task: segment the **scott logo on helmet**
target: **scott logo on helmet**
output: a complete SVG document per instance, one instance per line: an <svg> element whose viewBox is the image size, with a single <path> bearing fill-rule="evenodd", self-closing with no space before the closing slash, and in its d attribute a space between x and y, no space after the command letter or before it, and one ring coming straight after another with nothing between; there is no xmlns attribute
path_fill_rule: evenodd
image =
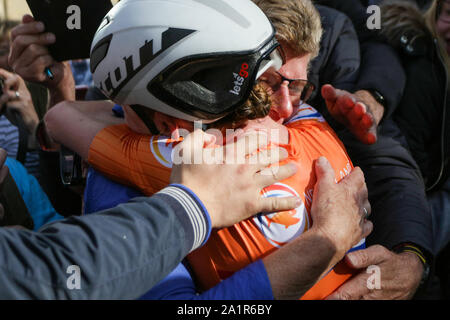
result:
<svg viewBox="0 0 450 320"><path fill-rule="evenodd" d="M194 32L195 30L172 28L170 28L161 33L161 42L160 49L155 52L153 44L153 39L145 41L142 46L138 48L138 52L125 57L124 56L121 62L112 72L108 72L106 79L100 82L100 89L108 93L111 99L114 99L120 91L134 76L148 65L157 57L168 49ZM106 56L107 50L101 47L106 46L107 49L112 39L112 34L99 41L99 42L93 50L91 60L94 70ZM134 63L137 59L138 64ZM99 50L99 54L95 52Z"/></svg>
<svg viewBox="0 0 450 320"><path fill-rule="evenodd" d="M239 74L233 73L234 80L235 78L234 85L235 85L233 89L229 91L231 93L237 95L239 95L243 84L245 79L248 77L248 71L249 66L248 64L244 62L241 66L241 70L240 70Z"/></svg>

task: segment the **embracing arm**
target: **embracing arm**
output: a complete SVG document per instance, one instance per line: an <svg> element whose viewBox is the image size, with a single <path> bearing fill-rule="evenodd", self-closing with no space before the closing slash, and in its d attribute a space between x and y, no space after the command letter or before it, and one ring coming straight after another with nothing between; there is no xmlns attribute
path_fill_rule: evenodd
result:
<svg viewBox="0 0 450 320"><path fill-rule="evenodd" d="M47 131L50 137L55 141L64 145L80 155L83 159L87 160L90 145L97 133L107 126L123 123L123 119L118 118L113 115L111 110L114 105L111 101L91 101L87 102L81 101L66 101L56 105L56 106L49 110L44 119Z"/></svg>
<svg viewBox="0 0 450 320"><path fill-rule="evenodd" d="M362 172L359 168L354 169L351 174L336 184L334 180L334 171L330 164L324 158L316 162L316 172L318 180L314 192L312 214L314 221L313 227L293 241L270 254L266 257L249 265L202 294L197 295L194 284L190 275L182 264L168 277L142 298L152 299L186 299L207 300L216 299L259 300L282 299L297 299L301 297L329 270L340 260L344 257L345 252L362 238L368 235L372 228L372 224L366 220L362 213L365 207L370 213L370 205L367 199L367 190Z"/></svg>
<svg viewBox="0 0 450 320"><path fill-rule="evenodd" d="M195 212L197 221L205 228L198 229L190 222L183 204L169 193L172 188L150 199L145 198L93 215L82 217L75 217L47 225L38 233L0 228L0 267L3 275L0 279L0 298L5 299L99 299L136 298L166 275L191 250L200 244L193 239L205 239L210 226L201 205L197 205ZM80 271L80 289L73 289L68 285L71 275L68 266L78 266ZM194 199L191 195L178 188L186 199ZM203 234L195 234L195 230L204 230ZM138 248L149 248L142 251Z"/></svg>
<svg viewBox="0 0 450 320"><path fill-rule="evenodd" d="M39 232L33 232L0 228L0 297L4 299L19 299L89 298L100 299L135 298L141 295L171 271L186 254L200 246L207 238L212 227L221 228L232 225L257 213L288 210L298 206L298 199L294 197L274 200L260 197L261 190L266 186L293 175L296 170L291 166L282 167L278 178L263 175L266 166L278 162L278 160L254 164L244 160L256 150L267 145L260 140L250 147L248 153L238 154L240 163L202 165L174 164L171 180L174 184L150 198L139 198L132 202L93 215L71 218L44 226ZM198 131L186 137L183 149L188 155L203 150L206 134ZM80 276L79 288L72 288L72 276L75 269ZM218 200L212 190L221 194L231 189L236 191ZM212 172L223 182L219 185L209 178ZM215 154L221 155L225 148L218 148ZM233 143L227 151L235 150Z"/></svg>

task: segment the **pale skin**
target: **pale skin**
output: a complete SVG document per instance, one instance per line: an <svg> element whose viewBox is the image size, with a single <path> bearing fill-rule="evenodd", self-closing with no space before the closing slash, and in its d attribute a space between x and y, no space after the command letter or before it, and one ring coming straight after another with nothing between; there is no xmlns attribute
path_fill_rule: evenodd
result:
<svg viewBox="0 0 450 320"><path fill-rule="evenodd" d="M364 264L354 265L361 270L359 275L346 283L338 293L345 290L346 294L341 294L336 298L343 298L348 297L352 299L357 299L362 298L369 299L373 298L382 299L388 299L393 296L400 297L408 297L412 295L419 282L423 268L418 258L413 254L407 253L399 254L395 254L385 249L381 254L384 260L373 258L370 254ZM23 38L26 34L27 38L17 41L21 54L10 55L10 63L20 66L21 64L22 55L26 52L26 59L30 62L28 70L23 70L24 74L21 75L25 78L30 77L34 74L43 73L46 66L40 60L32 60L36 58L30 49L31 44L35 47L49 45L52 41L43 39L43 30L38 27L35 22L29 18L24 18L24 22L21 26L16 28L14 35L17 38ZM369 276L365 271L365 267L372 264L380 266L383 277L381 290L367 292L367 287L361 279ZM341 100L335 97L327 98L329 108L331 108ZM296 74L292 73L285 66L284 75L290 78L297 78ZM382 112L373 112L376 116L375 122L378 123L382 117ZM401 274L407 276L409 281L405 281L397 276ZM111 105L107 106L107 102L101 102L105 108L110 109ZM362 254L369 249L359 251L354 254ZM87 155L88 147L84 147L84 154ZM64 96L64 90L63 90L57 95ZM48 79L40 79L41 82L48 82ZM280 90L287 90L282 85ZM71 101L70 94L65 93ZM300 73L299 78L305 76ZM368 127L362 124L363 129ZM382 288L390 288L388 291ZM288 102L290 99L283 99ZM33 69L33 73L28 72ZM280 106L281 109L286 106Z"/></svg>
<svg viewBox="0 0 450 320"><path fill-rule="evenodd" d="M4 81L3 91L0 100L1 112L6 111L6 115L12 124L17 125L15 119L12 115L11 111L16 111L21 117L30 135L34 134L34 132L39 122L39 119L35 110L33 102L30 94L23 79L17 75L0 68L0 76Z"/></svg>
<svg viewBox="0 0 450 320"><path fill-rule="evenodd" d="M262 189L278 181L291 176L296 172L296 166L291 164L280 167L277 176L265 174L264 169L268 166L277 162L287 157L280 152L270 156L267 150L265 156L259 161L252 162L252 158L245 158L260 148L264 148L270 142L265 134L255 132L239 139L236 143L212 149L204 148L213 142L214 137L197 130L187 136L180 146L183 155L188 157L201 150L203 158L215 159L220 154L227 154L229 159L236 159L241 161L224 162L224 164L189 164L194 162L183 161L179 164L174 164L170 179L171 183L182 184L191 189L199 197L210 214L211 221L213 228L223 228L234 224L253 215L258 212L269 212L294 208L299 205L299 199L295 197L280 198L276 200L261 197L260 193ZM209 179L213 175L222 182L217 185L217 180ZM251 138L258 135L257 139ZM222 197L216 197L218 193ZM239 150L246 150L240 153Z"/></svg>
<svg viewBox="0 0 450 320"><path fill-rule="evenodd" d="M5 114L5 115L11 123L17 126L16 119L12 111L16 111L21 118L22 118L31 138L39 121L37 114L34 107L30 93L23 79L18 75L11 72L11 68L8 64L8 56L10 49L10 38L4 34L4 39L0 44L0 77L3 81L3 90L0 94L0 112Z"/></svg>

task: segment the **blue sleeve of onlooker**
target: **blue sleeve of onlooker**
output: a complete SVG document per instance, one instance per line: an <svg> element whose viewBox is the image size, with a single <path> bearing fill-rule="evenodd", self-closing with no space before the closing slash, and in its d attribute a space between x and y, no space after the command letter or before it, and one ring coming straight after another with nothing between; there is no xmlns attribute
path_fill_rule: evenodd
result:
<svg viewBox="0 0 450 320"><path fill-rule="evenodd" d="M11 175L15 182L27 208L34 222L34 230L36 231L42 226L50 222L56 221L64 218L56 212L51 203L34 176L30 175L21 163L11 158L7 158L5 164L9 169Z"/></svg>
<svg viewBox="0 0 450 320"><path fill-rule="evenodd" d="M179 264L168 276L144 295L141 299L157 300L161 299L168 300L272 300L274 299L269 279L266 270L262 261L258 260L218 284L214 287L200 294L196 293L195 285L190 274L183 264Z"/></svg>
<svg viewBox="0 0 450 320"><path fill-rule="evenodd" d="M120 118L124 118L124 113L123 108L119 105L116 104L112 109L112 111L116 117Z"/></svg>

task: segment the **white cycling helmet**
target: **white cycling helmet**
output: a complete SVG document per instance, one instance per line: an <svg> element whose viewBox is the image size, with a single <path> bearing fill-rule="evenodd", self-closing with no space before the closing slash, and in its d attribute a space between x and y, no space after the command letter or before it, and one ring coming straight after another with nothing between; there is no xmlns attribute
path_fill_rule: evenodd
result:
<svg viewBox="0 0 450 320"><path fill-rule="evenodd" d="M91 69L96 86L104 92L114 102L121 105L141 105L172 116L190 121L202 120L207 124L223 117L245 102L248 98L256 79L269 67L280 68L282 61L276 49L279 45L275 38L275 30L266 16L251 0L122 0L105 17L94 38L91 49Z"/></svg>

